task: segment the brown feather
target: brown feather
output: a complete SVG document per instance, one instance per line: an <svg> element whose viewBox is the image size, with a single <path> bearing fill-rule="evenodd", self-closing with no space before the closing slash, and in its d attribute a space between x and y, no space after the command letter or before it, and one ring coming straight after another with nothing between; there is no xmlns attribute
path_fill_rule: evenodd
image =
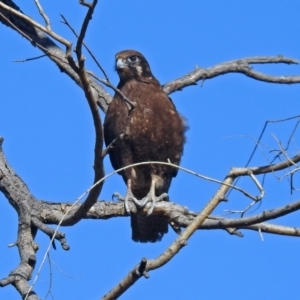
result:
<svg viewBox="0 0 300 300"><path fill-rule="evenodd" d="M126 132L124 136L116 141L109 154L112 165L116 169L135 163L149 161L160 161L165 162L169 160L175 164L179 164L182 155L185 138L184 133L186 129L183 119L177 112L175 106L164 92L159 83L152 74L148 63L142 54L133 50L128 50L117 53L116 59L126 63L125 67L117 69L120 79L118 87L124 95L137 104L129 120L128 118L129 110L128 106L117 92L108 108L104 124L104 133L106 145L110 144L113 140ZM155 194L158 196L168 192L172 178L176 176L178 169L162 165L144 165L120 171L120 174L125 182L131 179L133 195L138 199L145 197L149 191L152 179L156 178ZM148 242L154 242L161 239L168 229L166 217L152 215L147 217L139 215L134 215L131 221L133 233L132 237L135 241ZM128 58L136 56L138 61L131 63Z"/></svg>

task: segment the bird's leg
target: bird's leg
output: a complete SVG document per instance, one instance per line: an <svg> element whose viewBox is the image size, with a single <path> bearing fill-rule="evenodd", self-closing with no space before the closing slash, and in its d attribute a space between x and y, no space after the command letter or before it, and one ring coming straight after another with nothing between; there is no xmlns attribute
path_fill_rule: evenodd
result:
<svg viewBox="0 0 300 300"><path fill-rule="evenodd" d="M130 214L131 213L129 205L129 201L132 200L136 205L140 206L140 201L135 198L131 190L131 181L132 180L128 179L127 184L127 189L126 193L124 197L119 194L120 193L116 192L113 194L113 198L117 197L116 198L121 201L124 201L125 208L128 214Z"/></svg>
<svg viewBox="0 0 300 300"><path fill-rule="evenodd" d="M151 182L151 185L149 193L143 199L139 201L139 205L140 207L144 207L147 203L151 201L151 206L148 211L147 214L147 216L151 215L155 206L156 203L163 200L163 199L168 198L168 194L166 193L164 193L157 197L155 194L155 188L156 180L153 178Z"/></svg>

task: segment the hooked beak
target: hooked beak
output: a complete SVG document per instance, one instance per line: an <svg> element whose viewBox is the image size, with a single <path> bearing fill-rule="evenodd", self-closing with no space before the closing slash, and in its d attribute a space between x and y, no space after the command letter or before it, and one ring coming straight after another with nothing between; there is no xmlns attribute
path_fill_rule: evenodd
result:
<svg viewBox="0 0 300 300"><path fill-rule="evenodd" d="M122 69L126 67L127 67L126 61L120 58L118 59L117 60L116 65L116 69Z"/></svg>

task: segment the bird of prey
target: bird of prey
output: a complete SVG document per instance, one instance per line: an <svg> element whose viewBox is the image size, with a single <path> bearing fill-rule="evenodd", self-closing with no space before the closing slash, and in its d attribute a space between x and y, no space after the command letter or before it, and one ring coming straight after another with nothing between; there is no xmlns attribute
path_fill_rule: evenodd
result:
<svg viewBox="0 0 300 300"><path fill-rule="evenodd" d="M142 54L134 50L125 50L116 54L116 68L120 81L117 87L136 107L132 108L119 93L115 93L114 97L107 110L104 125L104 134L106 146L110 145L109 154L112 165L115 170L135 163L156 161L173 163L179 165L183 151L183 146L185 142L185 134L186 126L184 120L178 113L171 99L166 95L157 79L153 75L146 59ZM164 234L168 232L168 220L162 215L151 214L157 201L168 201L168 192L172 178L177 175L178 169L170 166L155 164L148 164L128 168L119 172L128 187L125 197L121 197L118 193L114 193L121 200L125 200L126 211L130 214L128 202L132 201L136 203L138 208L144 206L150 201L151 205L147 216L136 213L131 215L132 239L139 242L153 242L160 241Z"/></svg>

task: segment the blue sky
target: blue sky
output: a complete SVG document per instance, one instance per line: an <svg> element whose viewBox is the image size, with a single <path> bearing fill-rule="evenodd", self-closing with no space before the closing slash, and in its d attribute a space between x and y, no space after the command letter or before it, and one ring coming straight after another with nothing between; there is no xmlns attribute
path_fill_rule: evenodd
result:
<svg viewBox="0 0 300 300"><path fill-rule="evenodd" d="M300 2L295 0L285 1L174 1L143 0L115 1L104 0L99 2L85 41L101 63L113 83L117 84L119 78L114 70L114 54L122 49L136 49L146 56L154 74L162 84L184 75L197 67L209 67L222 62L245 57L283 55L300 60L299 23ZM0 135L5 138L4 149L10 164L26 183L36 198L51 201L73 201L92 184L93 176L93 154L94 130L88 106L82 91L47 58L16 64L13 60L39 56L40 52L12 30L0 25L1 40L0 51L2 91L0 101L1 106ZM299 299L297 291L300 266L298 238L263 234L264 242L256 232L245 231L242 239L220 231L198 231L179 254L163 268L151 272L149 280L141 279L120 299L199 299ZM263 83L238 74L227 74L172 94L172 98L178 109L188 120L189 128L182 165L199 173L222 180L232 166L241 167L245 165L266 120L276 120L298 115L300 85L284 85ZM129 218L121 218L104 221L83 221L73 227L60 229L66 233L71 250L67 252L58 247L50 253L51 258L64 273L52 266L52 293L55 299L98 299L119 282L142 257L154 258L164 251L177 236L171 229L162 242L154 244L140 244L132 242ZM199 212L218 189L217 185L181 172L173 181L169 194L171 200ZM0 278L6 277L19 263L17 248L7 248L17 237L17 214L4 197L0 195L1 220L0 251L2 259ZM42 1L44 9L50 18L53 30L75 43L74 37L67 27L60 23L62 13L78 32L86 9L73 1L52 2ZM284 205L299 198L299 191L290 194L288 178L280 180L269 174L265 183L266 195L261 205L248 215ZM274 135L285 145L295 122L268 125L260 148L253 160L252 166L268 164L273 156L271 149L278 149ZM300 66L274 65L253 65L256 70L274 75L300 75ZM250 201L242 195L234 192L230 195L229 202L220 205L213 214L224 215L224 210L244 209ZM100 199L110 200L113 191L124 193L126 188L120 177L116 174L105 183ZM49 266L47 262L34 289L43 299L49 286ZM299 227L300 213L296 212L272 223ZM36 240L40 246L37 266L41 261L50 240L39 232ZM33 1L25 5L19 1L20 8L30 16L42 22ZM0 299L20 299L13 287L0 288ZM299 151L299 130L292 141L288 154L293 155ZM238 185L255 194L257 191L249 179L243 178ZM87 68L102 76L87 54ZM112 170L107 158L105 168L107 173ZM297 176L294 183L299 183Z"/></svg>

